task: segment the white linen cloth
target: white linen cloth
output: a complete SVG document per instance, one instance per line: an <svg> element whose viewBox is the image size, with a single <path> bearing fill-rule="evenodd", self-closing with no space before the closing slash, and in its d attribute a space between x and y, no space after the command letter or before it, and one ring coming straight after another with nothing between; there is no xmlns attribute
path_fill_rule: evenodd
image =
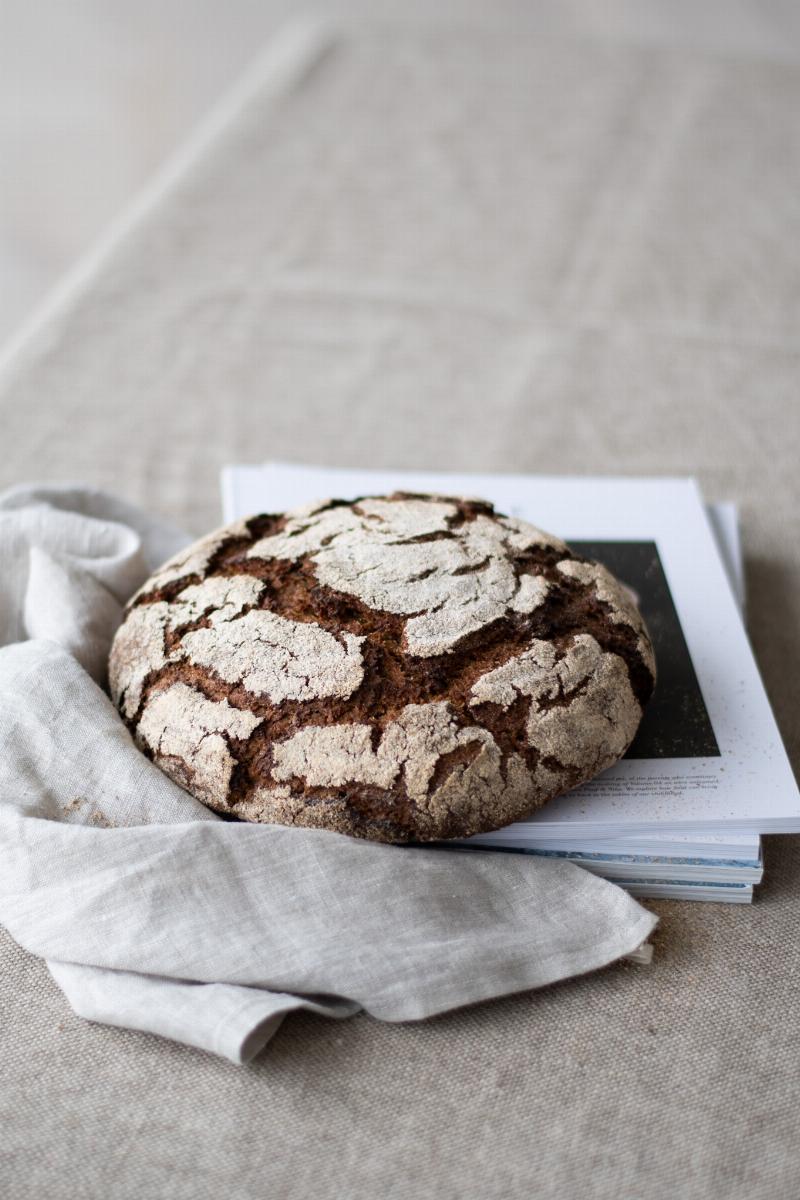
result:
<svg viewBox="0 0 800 1200"><path fill-rule="evenodd" d="M188 539L178 530L97 489L34 486L13 489L0 496L0 918L21 946L43 957L76 1012L88 1019L158 1033L244 1063L266 1043L287 1011L303 1007L338 1018L362 1009L384 1021L416 1020L462 1005L588 972L631 952L647 938L657 920L620 889L567 863L506 854L379 846L327 832L224 822L176 785L138 751L103 688L108 648L126 599L153 569Z"/></svg>

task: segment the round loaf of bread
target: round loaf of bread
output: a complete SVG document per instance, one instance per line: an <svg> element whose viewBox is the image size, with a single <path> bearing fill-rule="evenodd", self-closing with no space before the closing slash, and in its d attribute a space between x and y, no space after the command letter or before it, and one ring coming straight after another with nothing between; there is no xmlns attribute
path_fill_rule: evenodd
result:
<svg viewBox="0 0 800 1200"><path fill-rule="evenodd" d="M574 555L562 541L479 500L399 493L388 496L326 501L281 515L258 515L211 534L166 563L130 601L112 646L109 667L112 696L140 748L173 779L214 810L249 821L312 826L391 843L463 837L504 826L615 763L632 742L655 681L654 655L647 630L629 592L602 566Z"/></svg>

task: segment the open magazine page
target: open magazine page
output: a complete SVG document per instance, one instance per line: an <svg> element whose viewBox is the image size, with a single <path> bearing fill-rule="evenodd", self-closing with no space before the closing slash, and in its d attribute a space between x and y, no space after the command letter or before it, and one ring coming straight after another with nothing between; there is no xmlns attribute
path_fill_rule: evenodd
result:
<svg viewBox="0 0 800 1200"><path fill-rule="evenodd" d="M272 464L226 469L223 484L226 520L260 511L280 511L320 498L381 493L397 489L478 495L493 501L499 510L526 519L564 538L580 553L600 559L636 593L655 645L659 674L657 690L626 758L591 782L551 802L525 824L538 840L676 830L727 828L765 833L800 831L800 797L744 629L736 594L736 571L732 562L726 570L697 485L693 480L492 475L349 470Z"/></svg>

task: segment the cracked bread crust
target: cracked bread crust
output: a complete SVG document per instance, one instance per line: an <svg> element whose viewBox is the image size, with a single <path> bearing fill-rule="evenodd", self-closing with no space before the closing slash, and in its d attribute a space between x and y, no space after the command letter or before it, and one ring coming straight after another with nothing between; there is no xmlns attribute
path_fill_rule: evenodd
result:
<svg viewBox="0 0 800 1200"><path fill-rule="evenodd" d="M643 621L627 590L602 566L575 556L563 542L522 521L495 513L491 505L480 500L396 493L390 496L327 501L282 515L259 515L210 534L165 564L132 598L111 649L109 672L112 696L137 743L167 774L210 807L237 819L318 827L388 843L463 837L504 826L610 766L626 752L656 681L653 649Z"/></svg>

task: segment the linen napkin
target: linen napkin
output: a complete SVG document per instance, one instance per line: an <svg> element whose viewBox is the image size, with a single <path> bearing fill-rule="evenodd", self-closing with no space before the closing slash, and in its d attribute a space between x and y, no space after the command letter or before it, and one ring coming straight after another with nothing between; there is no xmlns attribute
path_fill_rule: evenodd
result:
<svg viewBox="0 0 800 1200"><path fill-rule="evenodd" d="M418 1020L451 1008L585 973L633 951L647 938L657 920L620 889L570 864L518 855L370 844L329 832L223 821L166 777L137 749L104 690L107 652L125 601L157 565L189 540L179 531L112 496L83 486L13 488L0 499L0 919L23 948L43 957L76 1013L95 1021L154 1032L244 1063L259 1051L291 1010L304 1008L338 1018L361 1010L388 1022Z"/></svg>

